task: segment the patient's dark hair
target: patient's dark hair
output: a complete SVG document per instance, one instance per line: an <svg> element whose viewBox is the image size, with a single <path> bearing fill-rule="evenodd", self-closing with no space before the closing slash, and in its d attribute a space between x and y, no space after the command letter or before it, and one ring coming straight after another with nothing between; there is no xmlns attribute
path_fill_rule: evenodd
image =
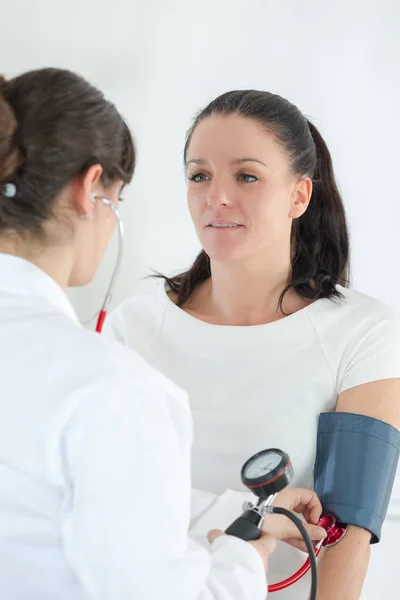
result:
<svg viewBox="0 0 400 600"><path fill-rule="evenodd" d="M280 298L280 309L287 290L293 288L302 297L307 299L332 298L341 296L335 285L348 285L349 254L349 238L344 206L335 180L331 156L324 140L316 127L304 117L298 108L282 97L268 92L252 90L240 90L225 93L214 100L199 113L187 135L184 151L185 167L187 160L187 154L193 133L200 122L215 115L224 116L237 115L260 123L267 132L272 132L287 154L293 174L297 176L309 176L313 183L313 190L309 207L303 216L293 221L291 241L291 255L292 267L290 279ZM184 305L198 285L210 277L210 259L203 249L198 256L190 269L171 278L160 275L177 295L177 306Z"/></svg>
<svg viewBox="0 0 400 600"><path fill-rule="evenodd" d="M25 73L8 81L0 75L0 234L10 230L23 234L27 233L39 236L44 233L43 225L52 215L56 198L63 188L77 176L82 176L92 166L99 163L103 167L102 182L107 186L119 179L128 184L133 175L135 164L135 149L129 129L113 104L106 100L101 92L75 73L63 69L47 68ZM10 188L15 191L15 197L8 197Z"/></svg>

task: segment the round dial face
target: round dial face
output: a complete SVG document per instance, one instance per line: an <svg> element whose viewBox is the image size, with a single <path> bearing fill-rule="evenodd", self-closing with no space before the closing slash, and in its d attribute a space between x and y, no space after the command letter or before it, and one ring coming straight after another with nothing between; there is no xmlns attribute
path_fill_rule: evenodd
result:
<svg viewBox="0 0 400 600"><path fill-rule="evenodd" d="M247 465L246 469L244 474L246 478L251 479L257 479L262 477L266 477L270 473L276 469L282 461L282 456L274 451L270 451L257 457Z"/></svg>

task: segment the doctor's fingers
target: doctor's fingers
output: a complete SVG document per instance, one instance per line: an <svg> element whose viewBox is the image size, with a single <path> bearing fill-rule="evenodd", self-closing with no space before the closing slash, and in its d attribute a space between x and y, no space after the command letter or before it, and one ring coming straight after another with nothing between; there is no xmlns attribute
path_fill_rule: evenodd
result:
<svg viewBox="0 0 400 600"><path fill-rule="evenodd" d="M226 535L222 530L221 530L213 529L215 530L210 530L207 535L207 538L210 544L211 544L219 537Z"/></svg>
<svg viewBox="0 0 400 600"><path fill-rule="evenodd" d="M294 523L284 515L279 515L269 514L265 516L263 526L263 531L272 535L278 540L284 541L291 540L295 540L302 541L302 535ZM303 522L303 524L309 536L313 542L317 542L326 538L326 530L316 525Z"/></svg>
<svg viewBox="0 0 400 600"><path fill-rule="evenodd" d="M287 544L306 553L308 552L308 551L307 547L302 537L301 539L295 538L288 538L283 541ZM321 542L321 539L313 539L312 532L308 531L311 540L314 547L320 542ZM326 536L326 531L325 533L325 538Z"/></svg>
<svg viewBox="0 0 400 600"><path fill-rule="evenodd" d="M304 488L286 488L276 498L273 503L274 506L279 506L303 515L306 521L310 523L317 524L322 514L322 505L316 493L312 490Z"/></svg>

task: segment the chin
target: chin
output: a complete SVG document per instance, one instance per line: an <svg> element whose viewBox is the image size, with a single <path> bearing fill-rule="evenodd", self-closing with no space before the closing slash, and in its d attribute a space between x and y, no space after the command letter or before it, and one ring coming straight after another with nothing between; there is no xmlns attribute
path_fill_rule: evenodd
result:
<svg viewBox="0 0 400 600"><path fill-rule="evenodd" d="M246 258L246 254L237 250L229 249L231 250L225 249L220 249L216 250L216 249L209 250L205 249L205 251L212 261L219 262L228 262L244 260Z"/></svg>

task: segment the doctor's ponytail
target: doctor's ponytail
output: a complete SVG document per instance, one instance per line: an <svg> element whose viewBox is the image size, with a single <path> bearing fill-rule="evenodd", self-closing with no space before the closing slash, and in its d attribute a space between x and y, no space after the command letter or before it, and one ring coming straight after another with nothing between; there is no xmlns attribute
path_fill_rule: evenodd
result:
<svg viewBox="0 0 400 600"><path fill-rule="evenodd" d="M0 196L1 194L1 185L14 177L15 173L21 162L21 155L15 140L15 134L17 127L17 122L13 110L6 99L7 81L0 75Z"/></svg>

